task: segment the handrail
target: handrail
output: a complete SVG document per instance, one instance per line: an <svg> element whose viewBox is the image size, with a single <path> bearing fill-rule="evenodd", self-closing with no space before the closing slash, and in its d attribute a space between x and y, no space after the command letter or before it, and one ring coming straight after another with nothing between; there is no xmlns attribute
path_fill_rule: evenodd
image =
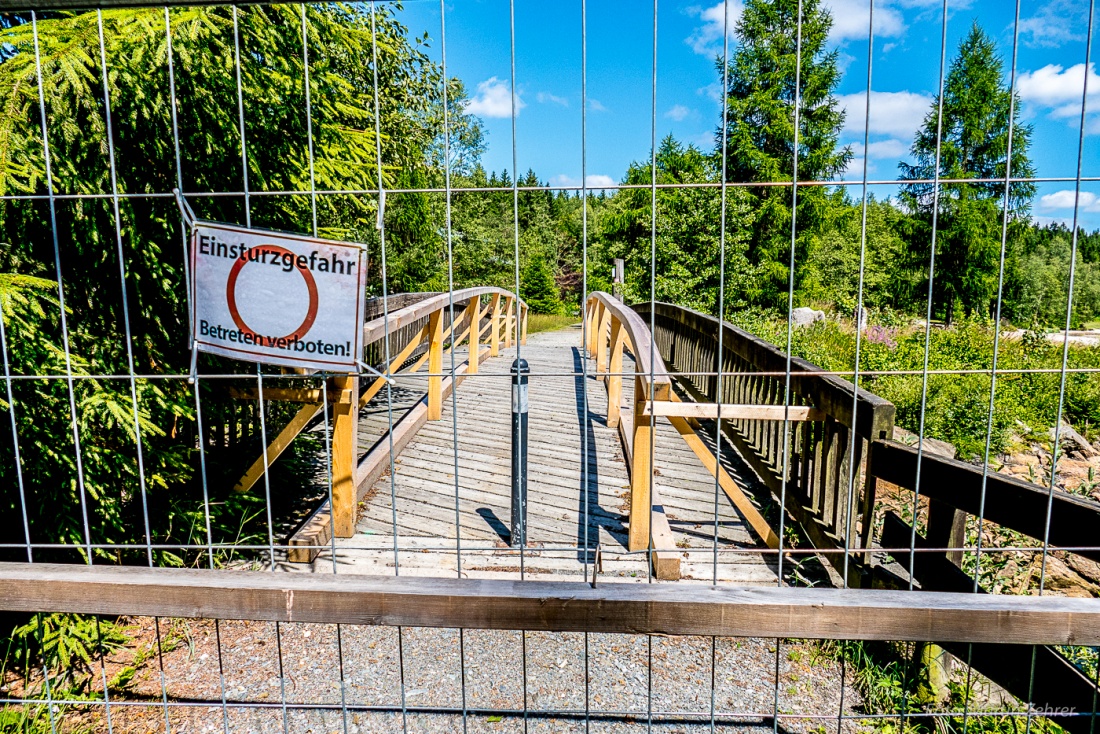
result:
<svg viewBox="0 0 1100 734"><path fill-rule="evenodd" d="M679 557L667 519L653 490L652 432L654 420L646 409L649 402L672 400L671 380L646 324L638 315L608 293L594 292L586 300L585 349L597 359L597 378L605 381L608 397L607 426L613 428L618 427L630 476L630 509L628 535L628 549L635 552L653 548L652 562L658 578L679 578ZM628 346L634 357L633 409L623 415L623 352Z"/></svg>
<svg viewBox="0 0 1100 734"><path fill-rule="evenodd" d="M829 553L825 556L840 573L848 572L850 584L859 585L866 569L858 560L870 543L875 484L861 485L861 471L870 441L892 437L895 409L890 402L835 375L821 374L824 370L805 360L788 356L780 348L729 323L688 308L657 302L632 306L642 319L651 315L655 326L654 340L679 384L700 402L741 407L729 419L724 412L721 427L734 446L776 498L784 497L785 507L817 549L861 551L845 559L845 553ZM779 418L765 410L754 416L753 406L779 406L786 409ZM720 385L717 373L720 364L723 375ZM719 363L719 334L723 352ZM794 420L796 414L809 420Z"/></svg>
<svg viewBox="0 0 1100 734"><path fill-rule="evenodd" d="M403 308L391 312L387 316L380 316L364 324L364 335L363 344L367 345L384 337L387 333L406 326L453 303L456 307L456 316L458 311L457 304L467 301L471 298L486 295L496 295L516 300L524 320L528 310L527 304L510 291L493 286L482 286L462 289L457 291L440 293Z"/></svg>
<svg viewBox="0 0 1100 734"><path fill-rule="evenodd" d="M610 325L609 319L615 319L625 332L625 337L635 358L636 375L641 379L646 390L645 394L655 400L668 400L671 389L671 381L662 358L653 341L649 327L636 312L611 295L605 292L594 292L589 295L588 302L589 313L598 317L588 330L589 345L594 345L601 322ZM600 311L593 310L593 304L598 304ZM595 348L590 348L591 352L595 353Z"/></svg>

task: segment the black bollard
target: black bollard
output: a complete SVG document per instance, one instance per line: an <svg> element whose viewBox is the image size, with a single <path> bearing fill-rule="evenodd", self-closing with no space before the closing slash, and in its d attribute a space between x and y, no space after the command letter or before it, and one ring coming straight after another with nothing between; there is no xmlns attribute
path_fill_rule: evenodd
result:
<svg viewBox="0 0 1100 734"><path fill-rule="evenodd" d="M528 375L530 371L527 360L519 359L514 361L511 368L512 378L512 472L511 495L511 529L510 542L513 547L523 547L526 543L527 477L528 423L529 400L528 395Z"/></svg>

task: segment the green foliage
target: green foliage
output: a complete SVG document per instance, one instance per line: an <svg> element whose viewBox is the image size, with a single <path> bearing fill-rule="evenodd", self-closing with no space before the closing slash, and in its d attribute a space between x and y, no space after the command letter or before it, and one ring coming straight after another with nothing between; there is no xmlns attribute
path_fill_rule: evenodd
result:
<svg viewBox="0 0 1100 734"><path fill-rule="evenodd" d="M1004 80L1003 65L994 43L975 22L959 49L946 77L942 103L937 95L911 147L916 164L901 164L902 179L931 181L937 176L948 179L993 179L992 183L942 183L937 190L933 183L909 183L902 188L902 202L915 213L908 227L912 267L927 279L932 250L932 220L937 218L933 297L936 309L950 321L958 304L967 313L990 313L997 290L1002 218L1006 212L1013 225L1025 219L1036 186L1016 181L1009 186L1007 203L1003 182L1008 169L1009 139L1011 134L1011 175L1015 178L1031 178L1035 171L1028 157L1031 127L1019 124L1020 104L1017 96L1010 124L1011 91Z"/></svg>
<svg viewBox="0 0 1100 734"><path fill-rule="evenodd" d="M560 314L564 308L557 285L554 280L553 273L546 261L539 257L534 257L529 260L522 273L520 295L527 302L532 314Z"/></svg>
<svg viewBox="0 0 1100 734"><path fill-rule="evenodd" d="M653 286L656 300L680 304L708 312L716 312L723 272L720 268L722 251L722 194L719 188L662 188L657 190L655 282ZM652 193L644 189L623 189L608 200L599 211L599 241L590 258L593 262L610 264L613 258L624 258L626 266L625 299L630 302L651 300ZM754 286L754 275L759 271L746 261L746 229L749 223L747 197L740 188L729 188L726 193L725 270L725 303L730 310L746 306L745 296ZM657 184L711 183L720 180L714 162L691 145L684 146L669 135L661 143L656 155ZM653 178L650 165L633 162L623 183L648 186Z"/></svg>
<svg viewBox="0 0 1100 734"><path fill-rule="evenodd" d="M832 17L819 0L748 0L736 27L737 47L728 68L726 180L734 182L791 182L795 176L795 102L798 106L797 178L801 181L828 181L843 171L853 156L849 148L836 148L845 117L833 93L840 79L837 49L827 50ZM792 216L796 216L798 236L793 244L797 287L810 237L822 230L837 196L819 185L798 189L797 211L792 214L792 190L785 186L747 188L748 209L754 216L745 228L749 260L760 272L746 290L749 301L774 306L786 301L792 243ZM800 40L791 30L801 28Z"/></svg>

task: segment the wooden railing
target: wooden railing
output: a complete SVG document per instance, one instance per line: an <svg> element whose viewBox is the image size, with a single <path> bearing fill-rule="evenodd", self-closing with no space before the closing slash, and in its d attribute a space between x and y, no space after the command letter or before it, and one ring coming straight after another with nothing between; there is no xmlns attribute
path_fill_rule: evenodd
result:
<svg viewBox="0 0 1100 734"><path fill-rule="evenodd" d="M660 503L653 493L652 421L645 409L647 401L669 401L671 394L671 381L653 344L647 326L636 313L607 293L598 292L590 295L586 303L585 349L597 359L597 377L605 381L608 397L607 426L619 428L630 477L630 504L628 547L629 551L642 551L654 547L653 564L659 578L679 578L679 557L674 545L671 530ZM634 357L633 391L629 409L623 414L623 350L628 348Z"/></svg>
<svg viewBox="0 0 1100 734"><path fill-rule="evenodd" d="M803 359L789 358L781 349L731 324L693 310L665 303L633 305L648 327L651 316L654 323L654 340L670 372L696 401L722 405L722 430L776 498L784 498L786 507L816 548L833 551L846 548L853 552L869 547L874 499L873 485L860 487L861 466L870 441L892 437L895 406L839 377L820 374L821 369ZM853 581L864 575L856 554L845 564L843 553L825 553L837 570L847 569ZM785 400L789 368L789 400ZM722 354L719 365L719 334ZM720 384L716 373L724 373Z"/></svg>
<svg viewBox="0 0 1100 734"><path fill-rule="evenodd" d="M871 581L880 588L907 588L910 569L914 580L924 592L986 592L977 581L962 569L968 517L981 517L987 528L990 522L1098 562L1097 530L1100 526L1100 502L990 471L984 473L982 467L938 456L892 440L871 443L867 473L870 488L879 480L918 493L928 505L924 534L916 533L911 525L889 510L883 519L880 546L887 549L899 566L874 566ZM981 644L963 645L935 637L937 643L1022 700L1045 701L1052 706L1081 711L1093 710L1099 692L1094 681L1068 662L1057 650L1046 646ZM1059 723L1070 732L1091 733L1091 720L1072 716ZM982 550L996 553L995 547Z"/></svg>
<svg viewBox="0 0 1100 734"><path fill-rule="evenodd" d="M444 398L468 374L477 373L480 362L519 341L526 342L527 305L509 291L494 287L474 287L449 293L407 294L390 301L391 307L405 300L407 304L366 321L363 341L368 353L382 358L374 366L385 375L398 372L411 359L417 360L402 373L416 373L427 363L428 373L426 395L393 425L395 450L400 451L424 421L441 419ZM283 387L264 389L264 402L296 403L301 406L276 430L268 423L269 442L233 488L242 492L250 490L298 435L321 415L326 391L330 402L332 434L332 507L325 501L290 540L290 556L291 561L311 561L331 535L350 538L354 532L355 508L360 496L379 478L388 462L389 441L381 441L365 457L358 454L358 412L386 385L386 376L363 380L361 374L328 376L327 389ZM444 374L443 354L467 343L470 355L452 377ZM232 391L231 396L258 405L259 388ZM390 363L384 364L384 339L390 339ZM454 322L450 317L453 305Z"/></svg>

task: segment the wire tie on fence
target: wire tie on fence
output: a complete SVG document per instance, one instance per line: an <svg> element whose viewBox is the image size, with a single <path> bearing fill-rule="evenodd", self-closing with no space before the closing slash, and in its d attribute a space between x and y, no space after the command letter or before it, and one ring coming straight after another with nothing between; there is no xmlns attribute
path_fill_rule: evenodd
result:
<svg viewBox="0 0 1100 734"><path fill-rule="evenodd" d="M196 349L192 338L191 351L191 358L187 381L190 384L195 384L197 377L197 360L198 350Z"/></svg>
<svg viewBox="0 0 1100 734"><path fill-rule="evenodd" d="M189 230L194 228L197 219L188 203L178 188L174 188L172 191L183 218Z"/></svg>
<svg viewBox="0 0 1100 734"><path fill-rule="evenodd" d="M379 378L384 379L389 385L396 385L395 380L391 377L382 373L364 362L360 360L358 364L360 368L374 375Z"/></svg>

